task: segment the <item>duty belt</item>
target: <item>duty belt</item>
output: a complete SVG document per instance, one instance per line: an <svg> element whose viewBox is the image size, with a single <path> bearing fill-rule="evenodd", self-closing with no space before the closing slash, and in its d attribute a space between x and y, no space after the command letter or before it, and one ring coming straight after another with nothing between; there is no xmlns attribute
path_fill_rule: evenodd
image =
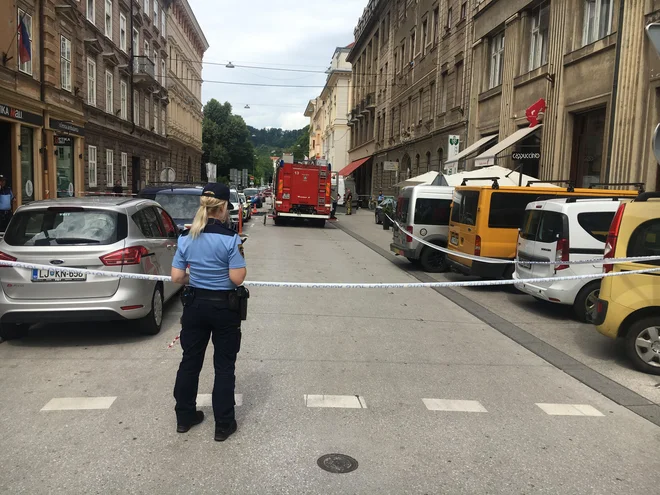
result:
<svg viewBox="0 0 660 495"><path fill-rule="evenodd" d="M236 292L233 290L224 290L218 291L196 288L194 288L195 298L200 300L215 301L227 301L231 293Z"/></svg>

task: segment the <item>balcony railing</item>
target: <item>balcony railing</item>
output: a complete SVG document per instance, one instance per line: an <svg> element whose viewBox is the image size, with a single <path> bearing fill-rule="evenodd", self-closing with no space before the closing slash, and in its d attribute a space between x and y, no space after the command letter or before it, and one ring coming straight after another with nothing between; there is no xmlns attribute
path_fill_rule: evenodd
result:
<svg viewBox="0 0 660 495"><path fill-rule="evenodd" d="M134 56L134 73L137 75L145 75L155 79L155 65L153 61L149 57L145 56Z"/></svg>

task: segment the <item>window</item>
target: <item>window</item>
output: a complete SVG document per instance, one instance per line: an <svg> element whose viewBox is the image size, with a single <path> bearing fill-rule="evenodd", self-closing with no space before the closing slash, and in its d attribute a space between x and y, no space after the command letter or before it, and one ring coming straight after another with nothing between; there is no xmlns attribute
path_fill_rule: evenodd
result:
<svg viewBox="0 0 660 495"><path fill-rule="evenodd" d="M453 20L453 9L450 7L448 10L447 18L446 29L448 31L452 28Z"/></svg>
<svg viewBox="0 0 660 495"><path fill-rule="evenodd" d="M504 58L504 44L505 38L504 31L492 37L490 41L490 56L489 89L493 88L502 84L502 77Z"/></svg>
<svg viewBox="0 0 660 495"><path fill-rule="evenodd" d="M418 225L448 225L451 207L451 200L430 199L421 199L421 198L416 201L415 206L414 223Z"/></svg>
<svg viewBox="0 0 660 495"><path fill-rule="evenodd" d="M89 187L97 187L97 147L89 145L88 148L88 183Z"/></svg>
<svg viewBox="0 0 660 495"><path fill-rule="evenodd" d="M607 36L611 33L613 9L612 6L612 0L584 0L584 16L583 39L583 45L587 45Z"/></svg>
<svg viewBox="0 0 660 495"><path fill-rule="evenodd" d="M150 0L144 0L143 9L143 13L148 16L150 12Z"/></svg>
<svg viewBox="0 0 660 495"><path fill-rule="evenodd" d="M527 204L534 201L538 198L538 194L497 193L493 193L491 197L490 211L489 215L488 224L490 228L517 228L521 226Z"/></svg>
<svg viewBox="0 0 660 495"><path fill-rule="evenodd" d="M133 219L142 233L147 238L161 238L165 237L165 234L158 217L159 216L154 207L150 206L139 211L132 216Z"/></svg>
<svg viewBox="0 0 660 495"><path fill-rule="evenodd" d="M120 83L120 117L125 120L127 119L127 83L123 79Z"/></svg>
<svg viewBox="0 0 660 495"><path fill-rule="evenodd" d="M158 10L159 12L158 4L157 0L154 0L153 3L153 7L154 11L153 16L153 24L155 28L158 28L159 24L158 19Z"/></svg>
<svg viewBox="0 0 660 495"><path fill-rule="evenodd" d="M627 257L652 256L656 256L660 255L660 220L654 219L643 223L636 228L630 237L627 248ZM655 265L659 265L660 261L648 261L643 264Z"/></svg>
<svg viewBox="0 0 660 495"><path fill-rule="evenodd" d="M19 27L22 20L27 32L31 49L31 52L33 52L32 38L33 40L32 16L28 14L24 11L18 8L18 19ZM32 58L30 55L30 60L23 62L20 61L21 57L18 55L19 70L27 74L32 75ZM17 36L18 47L21 45L21 31L19 28Z"/></svg>
<svg viewBox="0 0 660 495"><path fill-rule="evenodd" d="M424 92L423 94L423 89L420 89L418 99L417 120L418 118L419 123L421 123L423 119L423 98Z"/></svg>
<svg viewBox="0 0 660 495"><path fill-rule="evenodd" d="M535 69L547 63L548 59L548 36L549 14L549 5L546 3L532 11L531 20L530 54L529 59L529 71Z"/></svg>
<svg viewBox="0 0 660 495"><path fill-rule="evenodd" d="M443 73L441 77L441 85L442 83L440 98L440 109L439 107L440 114L444 114L447 110L447 73Z"/></svg>
<svg viewBox="0 0 660 495"><path fill-rule="evenodd" d="M416 41L416 35L415 31L413 31L410 38L410 54L409 58L410 62L413 62L415 57Z"/></svg>
<svg viewBox="0 0 660 495"><path fill-rule="evenodd" d="M422 44L421 51L422 49L424 55L426 55L427 49L427 44L429 43L428 36L428 21L426 18L423 22L422 27Z"/></svg>
<svg viewBox="0 0 660 495"><path fill-rule="evenodd" d="M166 211L161 208L157 208L162 224L164 227L166 237L171 238L177 238L177 230L175 226L172 218Z"/></svg>
<svg viewBox="0 0 660 495"><path fill-rule="evenodd" d="M145 181L147 185L149 182L151 170L150 169L150 159L146 158L148 159L145 159L145 170L146 168L145 177Z"/></svg>
<svg viewBox="0 0 660 495"><path fill-rule="evenodd" d="M430 83L429 93L430 103L429 101L430 106L430 110L429 115L430 119L433 119L435 116L435 111L436 95L435 90L436 92L436 84L434 81Z"/></svg>
<svg viewBox="0 0 660 495"><path fill-rule="evenodd" d="M463 106L463 62L457 64L455 68L455 95L454 106Z"/></svg>
<svg viewBox="0 0 660 495"><path fill-rule="evenodd" d="M139 117L140 113L139 101L140 97L138 90L134 90L133 95L133 121L135 125L139 125L140 121Z"/></svg>
<svg viewBox="0 0 660 495"><path fill-rule="evenodd" d="M105 36L112 39L112 0L105 0Z"/></svg>
<svg viewBox="0 0 660 495"><path fill-rule="evenodd" d="M166 82L166 63L164 59L162 59L161 62L161 85L164 86L165 86Z"/></svg>
<svg viewBox="0 0 660 495"><path fill-rule="evenodd" d="M160 32L161 30L161 35L164 39L166 36L166 15L164 10L162 10L161 13L161 27Z"/></svg>
<svg viewBox="0 0 660 495"><path fill-rule="evenodd" d="M467 2L463 2L461 5L460 14L460 20L465 20L467 15Z"/></svg>
<svg viewBox="0 0 660 495"><path fill-rule="evenodd" d="M161 133L164 137L166 134L166 108L164 105L161 109Z"/></svg>
<svg viewBox="0 0 660 495"><path fill-rule="evenodd" d="M432 36L434 44L435 43L437 43L438 39L439 17L439 7L436 7L433 12L433 31Z"/></svg>
<svg viewBox="0 0 660 495"><path fill-rule="evenodd" d="M150 99L147 97L144 98L145 116L145 120L144 127L148 129L150 125Z"/></svg>
<svg viewBox="0 0 660 495"><path fill-rule="evenodd" d="M113 104L113 76L112 72L106 70L106 98L105 107L107 113L111 113L114 111Z"/></svg>
<svg viewBox="0 0 660 495"><path fill-rule="evenodd" d="M542 214L539 224L537 237L536 241L543 243L555 243L558 239L563 238L568 234L568 217L565 215L560 213L547 211ZM531 198L530 202L536 200ZM517 226L512 226L512 228Z"/></svg>
<svg viewBox="0 0 660 495"><path fill-rule="evenodd" d="M125 52L127 51L127 29L126 18L123 13L120 13L120 49Z"/></svg>
<svg viewBox="0 0 660 495"><path fill-rule="evenodd" d="M88 57L87 62L87 101L88 105L96 106L96 65L95 61Z"/></svg>
<svg viewBox="0 0 660 495"><path fill-rule="evenodd" d="M158 55L157 50L154 50L153 54L154 66L154 75L156 80L159 80L159 72L158 74L159 69L159 65L157 61L158 59Z"/></svg>
<svg viewBox="0 0 660 495"><path fill-rule="evenodd" d="M132 50L134 55L137 56L139 55L139 32L138 30L134 28L133 31L132 46Z"/></svg>
<svg viewBox="0 0 660 495"><path fill-rule="evenodd" d="M586 212L577 214L577 219L580 226L590 235L595 239L603 243L606 242L610 226L614 216L614 212Z"/></svg>
<svg viewBox="0 0 660 495"><path fill-rule="evenodd" d="M467 225L472 225L473 227L476 223L476 218L478 210L478 205L480 193L479 191L470 191L469 190L459 192L455 190L453 198L453 205L451 213L451 221Z"/></svg>
<svg viewBox="0 0 660 495"><path fill-rule="evenodd" d="M155 103L154 102L153 113L153 130L155 133L159 133L158 123L159 124L158 112L159 106Z"/></svg>
<svg viewBox="0 0 660 495"><path fill-rule="evenodd" d="M143 56L147 58L149 57L150 45L148 40L145 40L143 44Z"/></svg>
<svg viewBox="0 0 660 495"><path fill-rule="evenodd" d="M540 219L543 211L537 210L526 210L524 215L520 232L520 238L530 241L536 241Z"/></svg>
<svg viewBox="0 0 660 495"><path fill-rule="evenodd" d="M91 22L93 24L95 24L95 0L87 0L86 5L87 5L86 12L86 16L87 20Z"/></svg>
<svg viewBox="0 0 660 495"><path fill-rule="evenodd" d="M63 90L70 91L72 90L71 83L71 41L63 36L61 38L61 87Z"/></svg>
<svg viewBox="0 0 660 495"><path fill-rule="evenodd" d="M121 184L124 188L128 186L128 170L127 153L123 152L121 154Z"/></svg>
<svg viewBox="0 0 660 495"><path fill-rule="evenodd" d="M114 151L111 149L106 149L106 187L112 187L114 180Z"/></svg>

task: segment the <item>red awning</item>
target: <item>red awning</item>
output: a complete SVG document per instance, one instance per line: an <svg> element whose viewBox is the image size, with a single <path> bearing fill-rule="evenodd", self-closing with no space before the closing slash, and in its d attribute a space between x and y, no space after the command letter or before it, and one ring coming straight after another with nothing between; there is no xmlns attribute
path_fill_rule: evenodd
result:
<svg viewBox="0 0 660 495"><path fill-rule="evenodd" d="M372 158L368 157L366 158L360 159L352 162L338 172L338 175L344 176L348 176L369 160Z"/></svg>

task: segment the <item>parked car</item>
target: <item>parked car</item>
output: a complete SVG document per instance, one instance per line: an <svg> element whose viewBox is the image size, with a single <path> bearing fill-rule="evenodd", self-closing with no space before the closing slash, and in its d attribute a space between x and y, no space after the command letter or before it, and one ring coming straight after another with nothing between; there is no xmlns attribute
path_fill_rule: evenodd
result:
<svg viewBox="0 0 660 495"><path fill-rule="evenodd" d="M410 233L429 242L443 247L447 245L448 226L453 192L454 188L443 186L417 185L402 189L397 200L395 219ZM446 257L444 253L425 245L403 232L399 228L393 227L393 240L389 249L397 255L403 256L413 263L419 263L426 272L441 272L447 269Z"/></svg>
<svg viewBox="0 0 660 495"><path fill-rule="evenodd" d="M394 197L388 196L382 201L378 204L375 210L375 224L382 224L384 215L383 210L389 206L391 207L393 211L396 209L396 201Z"/></svg>
<svg viewBox="0 0 660 495"><path fill-rule="evenodd" d="M611 338L620 340L625 347L627 354L636 368L644 372L660 376L660 272L603 278L600 293L591 317L599 332ZM660 256L660 193L642 193L634 201L622 203L617 210L608 233L605 249L605 259L645 256ZM649 269L660 267L660 260L641 263L630 262L603 265L604 273Z"/></svg>
<svg viewBox="0 0 660 495"><path fill-rule="evenodd" d="M163 304L177 292L179 286L174 284L85 274L76 269L81 268L135 274L169 275L179 232L171 216L157 202L138 198L112 197L95 197L38 201L22 206L16 211L0 244L0 259L52 266L45 270L0 267L0 336L5 339L15 338L26 334L30 325L39 322L135 320L140 331L148 335L160 332L163 316Z"/></svg>
<svg viewBox="0 0 660 495"><path fill-rule="evenodd" d="M513 275L513 280L570 276L600 273L602 264L563 264L553 265L531 264L530 261L575 261L602 258L609 227L620 202L615 199L584 199L570 198L532 202L527 205L517 243L517 258L519 262ZM576 316L581 321L586 321L596 302L600 288L600 279L581 279L565 281L529 283L515 283L517 289L538 299L565 305L571 305Z"/></svg>
<svg viewBox="0 0 660 495"><path fill-rule="evenodd" d="M263 204L263 199L259 196L259 192L257 188L247 188L243 190L243 192L250 203L255 202L257 208L261 208Z"/></svg>
<svg viewBox="0 0 660 495"><path fill-rule="evenodd" d="M238 193L238 195L243 213L243 221L245 222L250 220L251 218L251 208L244 193Z"/></svg>

